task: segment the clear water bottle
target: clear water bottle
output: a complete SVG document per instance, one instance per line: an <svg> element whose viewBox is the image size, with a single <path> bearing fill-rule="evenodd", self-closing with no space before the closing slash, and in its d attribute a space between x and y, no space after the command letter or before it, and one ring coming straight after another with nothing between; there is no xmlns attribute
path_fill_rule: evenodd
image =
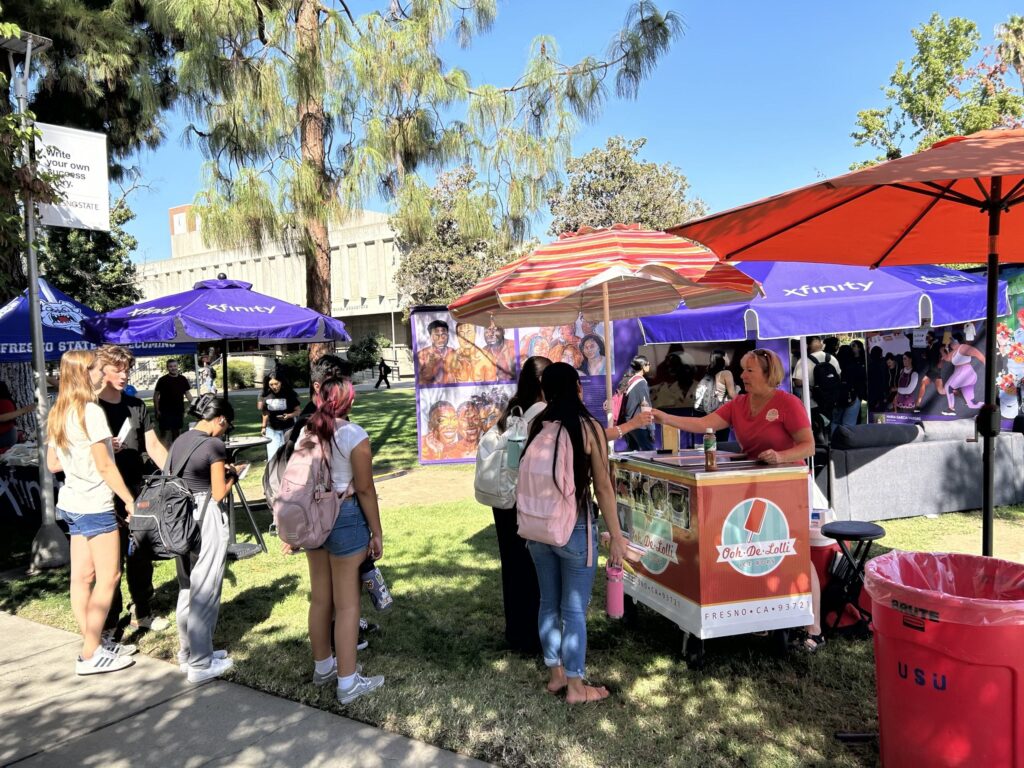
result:
<svg viewBox="0 0 1024 768"><path fill-rule="evenodd" d="M360 575L362 586L367 592L376 610L382 612L390 610L393 606L394 601L387 587L380 570L373 559L368 557L360 566Z"/></svg>

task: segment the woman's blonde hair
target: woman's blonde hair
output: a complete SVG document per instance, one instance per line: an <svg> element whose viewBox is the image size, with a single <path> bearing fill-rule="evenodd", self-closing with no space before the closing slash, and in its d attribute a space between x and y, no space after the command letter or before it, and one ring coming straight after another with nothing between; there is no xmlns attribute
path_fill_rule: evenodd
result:
<svg viewBox="0 0 1024 768"><path fill-rule="evenodd" d="M74 414L85 431L85 407L88 402L97 402L97 396L90 378L89 371L96 362L96 353L89 350L79 350L65 353L61 358L60 369L60 386L56 400L47 418L47 434L49 442L57 448L66 451L70 443L67 433L67 424L69 415Z"/></svg>
<svg viewBox="0 0 1024 768"><path fill-rule="evenodd" d="M777 354L771 350L758 348L749 352L744 357L750 356L754 358L757 362L764 374L768 385L774 388L778 387L781 383L784 377L784 370L781 360Z"/></svg>

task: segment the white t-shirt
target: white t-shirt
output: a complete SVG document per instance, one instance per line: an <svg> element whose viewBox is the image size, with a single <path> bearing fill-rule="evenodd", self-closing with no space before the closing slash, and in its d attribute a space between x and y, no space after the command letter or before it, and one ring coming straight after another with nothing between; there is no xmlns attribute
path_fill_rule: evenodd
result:
<svg viewBox="0 0 1024 768"><path fill-rule="evenodd" d="M353 479L353 471L350 457L353 449L363 441L368 439L368 434L363 428L356 424L349 422L339 422L334 434L334 444L332 448L331 472L334 488L339 491L343 491Z"/></svg>
<svg viewBox="0 0 1024 768"><path fill-rule="evenodd" d="M112 491L102 478L91 453L92 445L112 437L105 413L98 404L90 402L84 406L85 426L84 432L76 413L69 413L66 422L66 432L69 442L67 451L54 447L65 474L65 484L59 489L57 505L61 510L76 514L96 514L110 511L114 508Z"/></svg>
<svg viewBox="0 0 1024 768"><path fill-rule="evenodd" d="M826 361L826 353L823 351L812 353L809 354L808 365L808 385L814 387L814 374L813 370L815 365ZM792 376L796 381L800 381L802 373L801 360L803 359L799 357L793 367ZM828 360L838 375L842 375L841 367L835 356L830 354Z"/></svg>

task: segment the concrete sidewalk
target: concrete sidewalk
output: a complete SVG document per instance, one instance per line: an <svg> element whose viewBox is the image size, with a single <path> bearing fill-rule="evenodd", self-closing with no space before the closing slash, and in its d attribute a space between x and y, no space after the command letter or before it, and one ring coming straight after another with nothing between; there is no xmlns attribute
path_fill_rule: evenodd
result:
<svg viewBox="0 0 1024 768"><path fill-rule="evenodd" d="M0 765L49 766L292 766L323 765L374 768L378 766L469 768L486 764L332 714L220 680L192 686L173 665L137 654L134 667L115 673L78 678L72 666L80 647L79 636L0 612L0 720Z"/></svg>

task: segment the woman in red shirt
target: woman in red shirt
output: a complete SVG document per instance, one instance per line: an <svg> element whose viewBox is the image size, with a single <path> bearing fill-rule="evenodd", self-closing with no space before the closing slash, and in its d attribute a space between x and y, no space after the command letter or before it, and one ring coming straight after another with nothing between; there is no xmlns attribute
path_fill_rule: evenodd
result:
<svg viewBox="0 0 1024 768"><path fill-rule="evenodd" d="M784 370L779 356L770 350L756 349L743 356L741 378L745 392L704 417L680 417L654 410L655 420L685 431L702 434L709 428L717 432L731 426L742 448L747 456L771 465L781 464L805 459L813 455L815 446L809 419L800 399L777 388L784 378ZM815 570L811 567L811 580L815 622L806 628L807 636L800 646L812 653L824 643L820 626L820 587Z"/></svg>

